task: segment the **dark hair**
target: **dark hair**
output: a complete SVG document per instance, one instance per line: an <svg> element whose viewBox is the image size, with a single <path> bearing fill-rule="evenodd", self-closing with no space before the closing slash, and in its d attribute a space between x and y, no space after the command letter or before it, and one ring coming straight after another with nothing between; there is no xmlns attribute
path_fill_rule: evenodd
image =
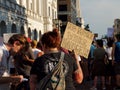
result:
<svg viewBox="0 0 120 90"><path fill-rule="evenodd" d="M43 50L42 45L40 40L37 44L36 48L41 49L39 50Z"/></svg>
<svg viewBox="0 0 120 90"><path fill-rule="evenodd" d="M13 45L15 41L19 41L21 45L22 43L24 45L26 43L26 39L24 35L22 34L14 34L13 37L12 35L8 41L8 45L9 44Z"/></svg>
<svg viewBox="0 0 120 90"><path fill-rule="evenodd" d="M59 47L61 40L59 32L57 29L53 29L53 31L51 31L44 33L42 37L41 38L41 42L44 46L44 43L46 47L52 48Z"/></svg>
<svg viewBox="0 0 120 90"><path fill-rule="evenodd" d="M110 47L112 47L114 40L110 39L107 41L107 46Z"/></svg>
<svg viewBox="0 0 120 90"><path fill-rule="evenodd" d="M115 36L118 42L119 40L120 42L120 33L117 33Z"/></svg>
<svg viewBox="0 0 120 90"><path fill-rule="evenodd" d="M103 40L101 39L97 39L99 40L96 40L97 45L101 47L103 47Z"/></svg>
<svg viewBox="0 0 120 90"><path fill-rule="evenodd" d="M31 42L31 46L32 48L36 47L38 42L36 40L32 40Z"/></svg>

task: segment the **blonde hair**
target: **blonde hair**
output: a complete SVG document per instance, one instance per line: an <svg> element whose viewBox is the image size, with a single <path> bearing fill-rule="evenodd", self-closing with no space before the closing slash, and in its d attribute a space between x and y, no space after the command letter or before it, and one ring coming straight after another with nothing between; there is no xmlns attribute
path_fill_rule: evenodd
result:
<svg viewBox="0 0 120 90"><path fill-rule="evenodd" d="M33 48L37 46L37 41L36 40L32 40L31 45L32 49Z"/></svg>

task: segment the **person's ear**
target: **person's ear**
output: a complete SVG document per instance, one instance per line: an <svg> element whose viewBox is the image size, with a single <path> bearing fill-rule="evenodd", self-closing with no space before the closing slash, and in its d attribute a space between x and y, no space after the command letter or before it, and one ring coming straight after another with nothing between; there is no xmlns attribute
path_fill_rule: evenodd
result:
<svg viewBox="0 0 120 90"><path fill-rule="evenodd" d="M19 41L15 41L14 44L19 46L20 45L21 45Z"/></svg>

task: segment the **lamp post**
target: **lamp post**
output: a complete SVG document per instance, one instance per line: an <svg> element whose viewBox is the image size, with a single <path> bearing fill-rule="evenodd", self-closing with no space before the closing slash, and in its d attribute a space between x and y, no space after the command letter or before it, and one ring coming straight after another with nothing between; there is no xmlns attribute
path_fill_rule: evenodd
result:
<svg viewBox="0 0 120 90"><path fill-rule="evenodd" d="M61 34L61 31L62 21L58 19L53 19L53 28L57 28Z"/></svg>

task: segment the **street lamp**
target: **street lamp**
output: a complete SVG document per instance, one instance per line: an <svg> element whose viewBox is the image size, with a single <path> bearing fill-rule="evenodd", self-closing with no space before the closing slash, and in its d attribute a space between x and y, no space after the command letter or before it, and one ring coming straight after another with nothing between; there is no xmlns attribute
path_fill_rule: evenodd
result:
<svg viewBox="0 0 120 90"><path fill-rule="evenodd" d="M58 19L53 19L53 28L57 28L61 34L61 31L62 21Z"/></svg>

